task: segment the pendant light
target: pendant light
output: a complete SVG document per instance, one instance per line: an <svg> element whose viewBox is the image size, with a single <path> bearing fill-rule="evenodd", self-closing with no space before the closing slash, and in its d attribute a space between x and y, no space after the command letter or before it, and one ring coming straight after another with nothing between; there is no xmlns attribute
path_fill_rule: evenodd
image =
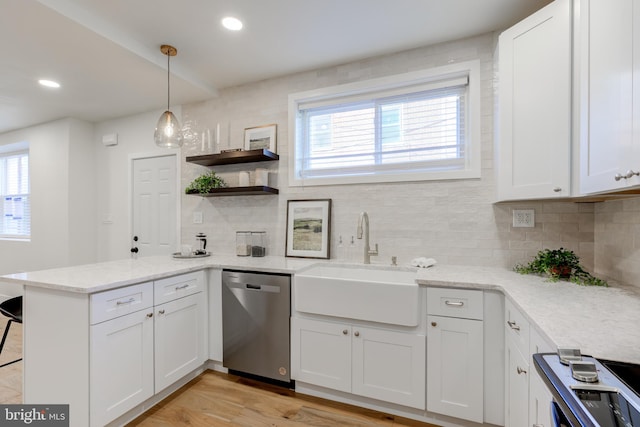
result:
<svg viewBox="0 0 640 427"><path fill-rule="evenodd" d="M154 134L154 140L157 146L165 148L178 148L182 146L183 142L183 134L182 129L175 115L169 110L170 106L170 57L177 55L177 50L175 47L168 45L161 45L160 51L167 56L167 109L160 117L156 126Z"/></svg>

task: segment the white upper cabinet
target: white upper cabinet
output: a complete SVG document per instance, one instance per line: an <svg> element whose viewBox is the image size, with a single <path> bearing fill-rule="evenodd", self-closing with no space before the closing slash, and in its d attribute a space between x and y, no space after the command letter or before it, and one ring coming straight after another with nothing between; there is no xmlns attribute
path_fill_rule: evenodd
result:
<svg viewBox="0 0 640 427"><path fill-rule="evenodd" d="M496 150L497 168L497 199L501 201L510 200L567 197L571 195L570 181L571 173L572 33L570 0L557 0L502 33L499 39L499 87L498 114L499 120Z"/></svg>
<svg viewBox="0 0 640 427"><path fill-rule="evenodd" d="M640 184L640 179L637 174L640 170L640 68L640 0L580 0L580 70L580 193L585 194L619 190Z"/></svg>

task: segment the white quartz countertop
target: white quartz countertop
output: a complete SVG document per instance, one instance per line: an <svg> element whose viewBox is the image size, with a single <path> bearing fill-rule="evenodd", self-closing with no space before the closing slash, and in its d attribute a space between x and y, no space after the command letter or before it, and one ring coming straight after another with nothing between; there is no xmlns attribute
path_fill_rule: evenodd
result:
<svg viewBox="0 0 640 427"><path fill-rule="evenodd" d="M437 265L426 269L418 269L416 276L419 285L490 290L501 292L527 317L540 334L556 345L580 348L583 353L597 357L640 364L640 292L634 289L613 286L608 288L587 287L565 282L550 282L543 278L530 275L521 275L505 269L484 267ZM7 275L0 278L4 282L82 293L93 293L206 268L221 268L294 274L324 260L290 258L271 256L261 258L214 254L210 257L190 259L176 259L166 256L148 257Z"/></svg>
<svg viewBox="0 0 640 427"><path fill-rule="evenodd" d="M417 282L422 285L479 289L492 289L500 291L517 307L521 310L535 328L557 346L568 346L581 349L582 353L600 358L623 361L640 364L640 293L634 289L611 286L607 288L601 287L582 286L563 281L551 282L544 278L530 275L523 275L504 269L494 268L437 265L427 269L420 269L417 274Z"/></svg>
<svg viewBox="0 0 640 427"><path fill-rule="evenodd" d="M240 257L233 255L213 255L207 257L183 259L166 256L143 257L135 259L128 259L99 263L6 275L0 278L3 282L54 289L65 291L83 293L93 293L138 283L199 270L206 268L221 268L250 270L278 273L294 273L298 270L310 264L317 263L318 260L297 259L272 256L260 257Z"/></svg>

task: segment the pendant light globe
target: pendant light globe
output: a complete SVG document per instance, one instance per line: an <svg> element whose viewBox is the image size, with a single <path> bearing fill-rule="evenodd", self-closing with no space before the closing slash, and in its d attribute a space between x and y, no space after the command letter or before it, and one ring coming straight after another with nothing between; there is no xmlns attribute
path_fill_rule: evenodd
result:
<svg viewBox="0 0 640 427"><path fill-rule="evenodd" d="M178 148L182 146L183 142L183 135L182 128L178 120L170 110L170 57L177 55L177 49L169 45L161 45L160 51L167 56L167 109L160 117L155 128L154 137L155 144L159 147L166 148Z"/></svg>

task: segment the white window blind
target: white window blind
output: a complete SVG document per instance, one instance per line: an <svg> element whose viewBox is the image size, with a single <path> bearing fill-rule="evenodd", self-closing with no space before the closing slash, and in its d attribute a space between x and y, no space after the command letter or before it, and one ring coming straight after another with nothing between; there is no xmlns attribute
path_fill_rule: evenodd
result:
<svg viewBox="0 0 640 427"><path fill-rule="evenodd" d="M2 217L0 224L0 238L29 238L31 233L30 227L31 221L30 189L29 182L29 156L28 151L20 151L22 152L0 153L0 195L2 199L0 206L0 213Z"/></svg>
<svg viewBox="0 0 640 427"><path fill-rule="evenodd" d="M416 77L416 73L400 76L394 81L381 81L362 82L354 88L346 85L298 94L290 95L290 108L295 109L292 118L295 141L291 155L291 180L294 185L319 185L328 184L479 177L479 138L477 126L470 126L471 115L479 112L479 106L471 107L472 103L479 104L478 90L470 88L471 75L477 80L477 74L461 64L454 73L449 68L439 76L437 70ZM479 123L479 117L473 117L473 122Z"/></svg>

